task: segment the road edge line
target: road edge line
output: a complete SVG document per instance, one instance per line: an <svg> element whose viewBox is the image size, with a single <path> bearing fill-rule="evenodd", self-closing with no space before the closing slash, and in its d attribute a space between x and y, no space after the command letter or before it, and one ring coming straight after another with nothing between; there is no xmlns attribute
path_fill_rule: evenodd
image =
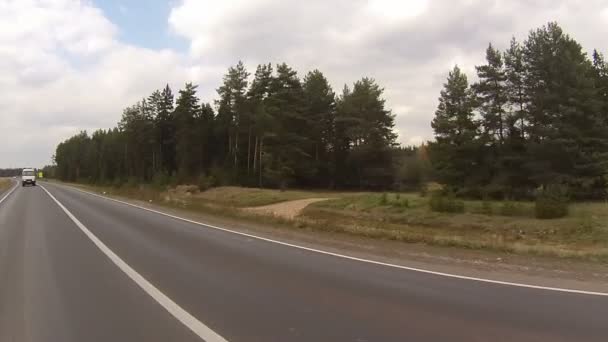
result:
<svg viewBox="0 0 608 342"><path fill-rule="evenodd" d="M96 246L107 257L145 292L181 323L206 342L226 342L228 341L215 332L181 307L162 292L130 266L116 254L96 236L83 224L60 202L43 186L40 186L47 194L64 212L73 222Z"/></svg>
<svg viewBox="0 0 608 342"><path fill-rule="evenodd" d="M5 196L3 196L0 200L0 204L1 204L16 190L19 186L17 182L16 184L11 190L7 192Z"/></svg>
<svg viewBox="0 0 608 342"><path fill-rule="evenodd" d="M241 232L188 219L141 206L80 189L73 186L54 184L60 187L66 187L86 194L140 209L178 220L217 230L260 240L294 248L350 260L405 270L445 277L449 278L481 282L486 283L532 289L568 293L608 297L608 293L555 287L544 286L496 280L467 276L436 271L388 263L341 254L284 242L246 233Z"/></svg>

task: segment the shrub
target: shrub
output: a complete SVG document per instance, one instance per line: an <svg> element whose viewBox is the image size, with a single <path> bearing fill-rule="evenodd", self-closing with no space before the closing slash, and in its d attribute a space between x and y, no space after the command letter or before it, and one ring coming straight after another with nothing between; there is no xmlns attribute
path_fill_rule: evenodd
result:
<svg viewBox="0 0 608 342"><path fill-rule="evenodd" d="M382 193L381 197L380 198L380 205L386 205L388 202L388 197L387 193Z"/></svg>
<svg viewBox="0 0 608 342"><path fill-rule="evenodd" d="M152 184L155 188L160 189L164 189L169 183L169 175L165 172L156 172L154 176L152 182Z"/></svg>
<svg viewBox="0 0 608 342"><path fill-rule="evenodd" d="M559 185L550 185L539 191L536 199L535 212L536 217L540 219L551 219L565 217L568 213L568 196L566 187Z"/></svg>
<svg viewBox="0 0 608 342"><path fill-rule="evenodd" d="M425 184L420 187L419 196L422 197L426 197L428 193L428 189L426 185L427 184Z"/></svg>
<svg viewBox="0 0 608 342"><path fill-rule="evenodd" d="M486 215L491 215L493 214L493 210L492 203L488 200L483 200L481 203L480 213Z"/></svg>
<svg viewBox="0 0 608 342"><path fill-rule="evenodd" d="M431 196L430 202L429 202L431 210L436 212L459 213L463 213L465 209L464 206L464 202L455 198L454 194L444 194L441 192L434 192Z"/></svg>
<svg viewBox="0 0 608 342"><path fill-rule="evenodd" d="M500 215L507 216L516 216L521 215L521 208L515 203L511 201L505 201L500 208Z"/></svg>
<svg viewBox="0 0 608 342"><path fill-rule="evenodd" d="M216 179L212 176L207 176L203 174L201 174L198 179L198 180L197 184L200 191L205 191L217 185Z"/></svg>

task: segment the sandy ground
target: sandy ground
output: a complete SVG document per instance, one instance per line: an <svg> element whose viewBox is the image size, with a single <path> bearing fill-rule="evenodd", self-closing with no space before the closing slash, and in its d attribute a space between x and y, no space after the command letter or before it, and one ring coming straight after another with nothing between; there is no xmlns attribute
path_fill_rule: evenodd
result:
<svg viewBox="0 0 608 342"><path fill-rule="evenodd" d="M289 201L263 206L246 208L242 209L254 213L259 213L273 215L279 217L288 219L292 219L299 215L304 208L313 203L328 200L328 198L312 198L306 199Z"/></svg>

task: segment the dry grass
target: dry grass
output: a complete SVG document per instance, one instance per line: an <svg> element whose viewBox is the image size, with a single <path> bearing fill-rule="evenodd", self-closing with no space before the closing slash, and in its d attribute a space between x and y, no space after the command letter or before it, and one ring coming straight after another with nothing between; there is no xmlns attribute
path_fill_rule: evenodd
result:
<svg viewBox="0 0 608 342"><path fill-rule="evenodd" d="M200 193L193 196L194 198L209 201L216 204L240 208L247 207L254 207L268 205L287 201L316 198L325 198L346 197L352 195L348 193L328 192L323 192L292 190L284 191L268 189L247 188L237 187L218 187Z"/></svg>
<svg viewBox="0 0 608 342"><path fill-rule="evenodd" d="M1 192L9 188L10 188L11 184L11 180L7 178L0 178L0 192Z"/></svg>
<svg viewBox="0 0 608 342"><path fill-rule="evenodd" d="M173 208L177 208L291 228L335 232L373 238L472 249L485 249L511 253L540 255L583 259L604 262L608 262L608 203L580 203L571 205L569 217L552 220L541 220L534 218L534 204L529 202L508 203L507 215L502 215L505 203L497 202L465 201L465 213L459 214L438 213L430 211L427 198L414 194L343 193L333 192L287 191L252 189L233 187L222 187L195 194L178 194L159 191L151 187L141 186L136 188L117 188L87 187L92 190L112 195L147 201ZM305 208L301 215L291 220L244 211L240 208L260 206L287 201L321 197L334 199L312 204Z"/></svg>
<svg viewBox="0 0 608 342"><path fill-rule="evenodd" d="M501 209L506 203L497 202L465 201L465 213L461 214L436 213L429 210L428 199L414 194L389 195L384 197L379 194L365 194L359 196L338 199L314 204L304 210L304 216L310 219L341 230L351 230L356 226L360 234L367 234L389 239L477 249L488 249L518 253L525 253L583 258L608 261L608 203L582 203L572 204L569 217L553 220L541 220L534 218L533 203L527 202L508 203L508 215L503 215Z"/></svg>

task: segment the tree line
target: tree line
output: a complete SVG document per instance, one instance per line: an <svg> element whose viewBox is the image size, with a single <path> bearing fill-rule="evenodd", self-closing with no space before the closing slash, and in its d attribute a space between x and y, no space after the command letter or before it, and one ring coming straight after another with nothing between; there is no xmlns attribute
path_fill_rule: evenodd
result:
<svg viewBox="0 0 608 342"><path fill-rule="evenodd" d="M14 168L11 168L7 169L0 169L0 177L9 177L20 176L22 171L22 169Z"/></svg>
<svg viewBox="0 0 608 342"><path fill-rule="evenodd" d="M439 103L432 124L436 140L429 145L429 153L436 179L458 193L477 197L485 196L519 198L533 196L535 189L558 185L566 187L574 198L605 198L608 180L608 66L602 54L594 50L590 58L583 50L580 44L562 30L557 23L551 23L530 32L523 42L512 39L507 51L500 51L491 44L487 47L485 64L476 67L476 81L469 85L467 75L457 66L450 72L439 99Z"/></svg>
<svg viewBox="0 0 608 342"><path fill-rule="evenodd" d="M197 86L189 83L175 95L168 85L124 110L120 121L116 127L98 130L92 133L82 132L60 143L55 152L55 176L63 180L113 184L151 182L159 184L197 182L210 185L223 184L277 187L297 186L301 187L388 188L394 184L394 155L414 153L395 147L394 114L386 107L382 89L372 78L363 78L336 95L325 76L318 70L311 71L300 80L296 71L285 63L274 66L270 64L258 65L252 76L241 61L228 69L217 92L218 99L213 103L203 103L197 96Z"/></svg>

